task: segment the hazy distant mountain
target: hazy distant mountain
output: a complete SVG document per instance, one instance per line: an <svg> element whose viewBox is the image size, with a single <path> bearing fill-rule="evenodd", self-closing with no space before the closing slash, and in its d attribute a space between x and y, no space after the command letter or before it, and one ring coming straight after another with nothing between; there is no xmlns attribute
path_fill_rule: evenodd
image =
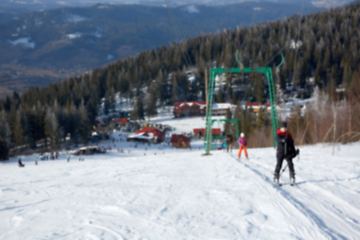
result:
<svg viewBox="0 0 360 240"><path fill-rule="evenodd" d="M65 0L61 1L47 0L23 0L19 1L9 0L0 0L0 22L13 19L30 12L47 10L64 7L88 7L97 4L110 4L114 5L131 4L159 6L166 6L165 1L161 0ZM168 1L172 7L175 7L194 4L211 6L235 4L245 2L255 2L261 6L264 3L269 2L281 4L288 4L301 6L303 4L307 7L311 6L315 7L324 8L337 7L342 6L354 1L355 0L278 0L221 0L223 1L215 0L171 0L173 1Z"/></svg>
<svg viewBox="0 0 360 240"><path fill-rule="evenodd" d="M9 0L1 0L0 6L30 5L47 6L79 6L83 5L83 6L95 4L131 4L160 5L164 5L166 1L160 0L64 0L60 1L48 0L23 0L19 1ZM169 3L175 6L186 5L190 4L213 5L226 5L235 3L248 2L252 1L255 2L266 2L283 3L299 5L303 3L310 6L313 2L321 1L331 3L349 3L355 0L296 0L298 1L290 0L229 0L170 0Z"/></svg>
<svg viewBox="0 0 360 240"><path fill-rule="evenodd" d="M226 28L233 28L241 25L245 26L251 24L284 18L299 13L299 7L294 5L278 4L263 1L260 6L255 2L248 2L238 4L217 6L189 5L174 8L173 10L179 31L176 36L174 26L170 20L167 9L162 7L139 5L119 5L100 4L89 7L65 8L35 12L0 24L0 80L2 86L11 85L11 90L20 90L28 86L46 84L49 79L63 78L95 68L130 55L135 55L141 51L153 48L186 38L198 36L201 32L206 33L220 31ZM312 7L304 7L304 14L320 10ZM14 86L15 80L18 83Z"/></svg>

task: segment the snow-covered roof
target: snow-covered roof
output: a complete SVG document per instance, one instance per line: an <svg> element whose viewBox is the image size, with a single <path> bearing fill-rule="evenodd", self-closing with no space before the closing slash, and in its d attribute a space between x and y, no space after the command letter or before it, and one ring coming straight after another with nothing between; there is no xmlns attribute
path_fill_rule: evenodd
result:
<svg viewBox="0 0 360 240"><path fill-rule="evenodd" d="M235 105L228 103L215 103L212 105L212 109L229 109L227 108L233 109L231 108L236 108L236 105Z"/></svg>
<svg viewBox="0 0 360 240"><path fill-rule="evenodd" d="M89 146L87 147L83 147L79 149L79 151L88 150L86 149L91 149L100 148L97 146Z"/></svg>
<svg viewBox="0 0 360 240"><path fill-rule="evenodd" d="M141 132L143 133L133 134L128 136L128 138L144 139L149 139L147 140L152 139L157 137L155 136L154 138L154 134L150 132Z"/></svg>
<svg viewBox="0 0 360 240"><path fill-rule="evenodd" d="M195 105L199 106L201 108L206 107L206 103L203 101L195 101L191 102L178 102L173 105L176 107L190 106L191 107Z"/></svg>

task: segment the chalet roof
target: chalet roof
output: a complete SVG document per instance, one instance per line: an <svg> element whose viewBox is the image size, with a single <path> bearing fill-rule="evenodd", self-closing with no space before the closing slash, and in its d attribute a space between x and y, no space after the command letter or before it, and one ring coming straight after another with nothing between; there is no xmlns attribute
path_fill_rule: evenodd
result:
<svg viewBox="0 0 360 240"><path fill-rule="evenodd" d="M179 107L181 108L185 106L191 106L189 107L196 105L200 107L201 108L206 107L206 102L204 101L194 101L190 102L175 102L174 105L175 108L179 108Z"/></svg>
<svg viewBox="0 0 360 240"><path fill-rule="evenodd" d="M260 105L260 104L256 102L250 103L252 102L247 102L249 103L245 103L244 106L255 108L265 107L267 108L271 107L270 103L268 103L264 105ZM280 107L280 104L279 103L275 104L278 106L276 107Z"/></svg>
<svg viewBox="0 0 360 240"><path fill-rule="evenodd" d="M271 107L271 105L272 104L268 103L264 106L267 108ZM280 107L280 104L278 103L275 105L278 107Z"/></svg>
<svg viewBox="0 0 360 240"><path fill-rule="evenodd" d="M196 103L194 104L204 105L207 103L204 101L186 101L184 102L176 102L175 101L174 106L180 106L178 105L183 104L185 103L189 105L192 104Z"/></svg>
<svg viewBox="0 0 360 240"><path fill-rule="evenodd" d="M121 118L121 119L116 121L116 123L127 123L130 121L126 118Z"/></svg>
<svg viewBox="0 0 360 240"><path fill-rule="evenodd" d="M182 108L186 106L192 107L193 106L198 106L201 108L205 108L206 106L206 102L204 101L194 101L192 102L178 102L174 103L174 107L177 108ZM222 109L226 109L230 108L231 109L237 106L230 103L215 103L213 104L212 105L212 109L218 110Z"/></svg>
<svg viewBox="0 0 360 240"><path fill-rule="evenodd" d="M215 103L212 105L212 109L219 109L217 110L222 109L226 109L230 108L231 109L237 106L230 103Z"/></svg>
<svg viewBox="0 0 360 240"><path fill-rule="evenodd" d="M151 133L156 137L158 138L159 137L164 135L165 133L160 130L156 128L150 127L145 127L141 129L137 131L136 130L136 134L145 133Z"/></svg>
<svg viewBox="0 0 360 240"><path fill-rule="evenodd" d="M140 133L136 133L129 136L128 137L128 138L133 139L145 139L150 140L154 138L154 137L157 138L157 137L153 135L155 134L148 132L142 132Z"/></svg>

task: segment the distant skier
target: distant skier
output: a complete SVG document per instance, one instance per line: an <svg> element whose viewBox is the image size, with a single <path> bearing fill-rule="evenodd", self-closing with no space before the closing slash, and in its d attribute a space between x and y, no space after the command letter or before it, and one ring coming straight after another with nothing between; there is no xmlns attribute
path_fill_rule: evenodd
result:
<svg viewBox="0 0 360 240"><path fill-rule="evenodd" d="M18 166L20 167L24 167L25 166L22 162L20 158L18 160Z"/></svg>
<svg viewBox="0 0 360 240"><path fill-rule="evenodd" d="M286 122L282 122L279 129L277 129L276 142L277 140L277 151L276 155L277 159L277 163L275 168L274 177L274 183L279 184L279 176L282 165L284 158L287 162L289 169L290 180L290 184L293 186L295 183L295 176L294 167L292 159L298 155L300 150L296 150L294 146L294 142L292 137L287 128L287 124Z"/></svg>
<svg viewBox="0 0 360 240"><path fill-rule="evenodd" d="M221 150L222 148L224 152L226 148L226 140L225 140L221 142Z"/></svg>
<svg viewBox="0 0 360 240"><path fill-rule="evenodd" d="M228 153L230 148L230 152L232 152L232 148L233 138L232 134L228 134L226 140L226 145L227 151Z"/></svg>
<svg viewBox="0 0 360 240"><path fill-rule="evenodd" d="M249 160L247 151L246 146L247 146L247 142L245 136L244 132L243 134L242 132L238 141L239 145L238 159L239 157L240 159L242 151L244 150L245 155L247 159L248 160Z"/></svg>

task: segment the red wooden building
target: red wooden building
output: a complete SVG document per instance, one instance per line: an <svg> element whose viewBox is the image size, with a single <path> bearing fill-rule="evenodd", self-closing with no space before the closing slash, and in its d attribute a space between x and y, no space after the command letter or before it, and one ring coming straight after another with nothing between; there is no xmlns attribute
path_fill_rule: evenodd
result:
<svg viewBox="0 0 360 240"><path fill-rule="evenodd" d="M194 131L195 136L199 136L201 137L205 135L205 129L203 128L195 128L197 129L193 129L193 133ZM221 134L221 129L219 128L212 128L212 135L215 136L220 136Z"/></svg>
<svg viewBox="0 0 360 240"><path fill-rule="evenodd" d="M126 124L130 121L126 118L122 118L119 120L115 121L115 123L120 124Z"/></svg>
<svg viewBox="0 0 360 240"><path fill-rule="evenodd" d="M173 134L171 137L171 143L173 147L180 148L188 148L190 146L190 142L191 142L189 138L181 134L180 135L176 134Z"/></svg>
<svg viewBox="0 0 360 240"><path fill-rule="evenodd" d="M192 102L178 102L174 103L174 106L173 113L176 119L177 118L188 116L204 116L206 111L206 105L205 101L194 101Z"/></svg>

